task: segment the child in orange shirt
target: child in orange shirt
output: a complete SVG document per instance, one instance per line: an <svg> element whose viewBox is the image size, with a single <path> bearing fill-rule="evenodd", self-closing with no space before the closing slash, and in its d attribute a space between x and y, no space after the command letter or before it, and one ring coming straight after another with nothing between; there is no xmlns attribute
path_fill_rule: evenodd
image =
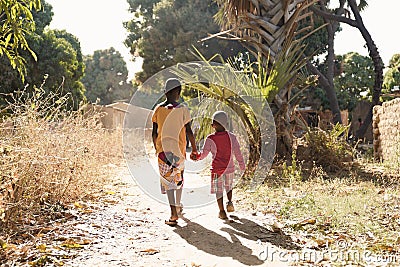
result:
<svg viewBox="0 0 400 267"><path fill-rule="evenodd" d="M172 226L177 225L178 215L178 208L180 213L182 208L181 202L183 181L184 163L186 156L186 135L187 135L192 147L191 159L196 156L197 152L194 136L190 124L191 119L189 109L178 102L181 91L181 83L176 78L171 78L166 81L164 89L166 100L157 106L154 111L152 118L153 125L152 134L153 143L158 157L158 164L159 168L162 193L167 195L171 211L171 216L165 223Z"/></svg>

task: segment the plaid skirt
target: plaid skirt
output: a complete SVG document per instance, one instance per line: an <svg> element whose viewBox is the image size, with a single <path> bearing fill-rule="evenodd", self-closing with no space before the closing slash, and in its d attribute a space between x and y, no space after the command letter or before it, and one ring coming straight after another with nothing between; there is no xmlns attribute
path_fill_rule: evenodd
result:
<svg viewBox="0 0 400 267"><path fill-rule="evenodd" d="M234 173L220 175L216 173L212 173L211 176L211 188L210 193L213 194L222 194L225 188L226 193L232 190L234 186Z"/></svg>
<svg viewBox="0 0 400 267"><path fill-rule="evenodd" d="M161 192L163 194L165 194L167 190L174 190L181 189L183 186L183 177L182 173L183 171L183 166L173 167L167 164L162 160L158 158L158 164L160 176L160 180Z"/></svg>

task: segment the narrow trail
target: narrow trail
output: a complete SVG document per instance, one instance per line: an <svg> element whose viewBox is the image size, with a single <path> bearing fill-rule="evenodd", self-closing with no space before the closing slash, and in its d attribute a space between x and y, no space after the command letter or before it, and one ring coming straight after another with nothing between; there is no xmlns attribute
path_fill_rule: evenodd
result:
<svg viewBox="0 0 400 267"><path fill-rule="evenodd" d="M71 258L63 260L64 266L229 266L287 266L288 264L277 262L267 262L260 259L260 253L268 245L270 249L285 246L290 247L291 239L281 233L274 233L269 231L262 222L257 221L257 216L253 216L240 211L231 213L229 222L218 219L217 205L209 205L201 208L185 209L177 227L171 227L163 223L169 216L169 207L152 199L141 191L132 178L126 167L117 169L118 174L110 187L108 192L98 205L91 206L87 213L84 207L77 218L65 224L57 235L81 240L83 249L74 250ZM184 179L190 179L194 174L186 174Z"/></svg>

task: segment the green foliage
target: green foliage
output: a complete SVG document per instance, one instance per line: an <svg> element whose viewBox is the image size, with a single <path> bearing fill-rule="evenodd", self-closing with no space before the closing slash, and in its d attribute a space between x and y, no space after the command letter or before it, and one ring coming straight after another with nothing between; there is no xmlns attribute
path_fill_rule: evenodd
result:
<svg viewBox="0 0 400 267"><path fill-rule="evenodd" d="M193 89L206 98L214 100L214 106L207 104L207 109L199 111L198 118L209 117L213 110L227 108L234 112L246 131L249 142L250 150L250 155L248 164L250 172L256 167L261 154L261 139L260 124L267 129L272 129L275 135L275 127L272 116L269 119L268 114L259 114L256 112L262 112L268 103L267 98L273 99L281 89L297 87L301 93L301 91L311 85L315 77L311 77L300 75L299 72L305 65L308 60L302 56L305 47L299 42L292 42L288 41L277 55L272 66L266 67L264 62L259 58L258 62L252 63L246 61L246 57L242 54L228 64L221 66L214 66L211 61L219 55L216 55L210 59L207 59L198 52L200 58L204 63L206 67L201 70L201 81L207 81L207 83L199 82L197 63L193 68L190 66L178 67L173 68L172 72ZM199 139L204 138L210 131L210 121L202 119L199 123L200 124ZM251 106L245 99L255 99L257 103L255 106ZM259 108L256 106L261 103Z"/></svg>
<svg viewBox="0 0 400 267"><path fill-rule="evenodd" d="M292 158L290 166L289 164L288 166L285 161L283 164L282 178L284 179L288 179L290 187L291 187L297 182L302 180L302 175L301 164L300 166L297 162L296 156L296 152L294 149L292 152Z"/></svg>
<svg viewBox="0 0 400 267"><path fill-rule="evenodd" d="M394 54L390 60L389 61L389 66L387 67L391 68L398 67L400 64L400 54Z"/></svg>
<svg viewBox="0 0 400 267"><path fill-rule="evenodd" d="M352 111L355 107L358 101L370 95L371 97L374 83L374 68L373 63L370 57L362 56L354 51L341 56L337 56L337 60L340 65L340 71L334 79L334 83L338 98L340 109Z"/></svg>
<svg viewBox="0 0 400 267"><path fill-rule="evenodd" d="M81 55L80 46L75 46L68 40L75 39L75 43L79 44L77 40L73 35L64 31L50 30L43 34L35 43L38 56L38 63L30 65L30 71L33 83L40 81L41 77L46 74L49 76L46 86L47 92L56 91L60 87L63 94L68 93L72 93L72 101L70 105L77 109L80 102L85 99L83 83L80 80L83 75L83 59L78 57Z"/></svg>
<svg viewBox="0 0 400 267"><path fill-rule="evenodd" d="M400 86L400 54L394 54L390 60L389 63L388 69L384 76L384 81L383 85L386 90L390 92L394 87L395 86Z"/></svg>
<svg viewBox="0 0 400 267"><path fill-rule="evenodd" d="M128 1L135 16L133 20L125 23L125 27L130 33L124 44L131 48L132 53L136 52L144 59L142 67L143 71L137 74L136 78L142 82L154 74L163 69L174 65L181 62L193 61L197 58L191 51L193 44L201 53L208 58L218 53L224 58L236 55L240 50L244 50L241 45L237 42L222 40L215 38L200 42L199 41L210 34L219 32L219 26L213 21L213 16L217 13L218 7L213 1L209 0L205 1L195 0L186 1L178 0L148 1Z"/></svg>
<svg viewBox="0 0 400 267"><path fill-rule="evenodd" d="M314 196L310 194L308 194L303 197L299 198L295 198L286 202L284 206L282 206L279 212L279 214L286 217L290 217L293 216L293 211L295 210L297 216L297 213L304 213L308 212L317 208L315 201Z"/></svg>
<svg viewBox="0 0 400 267"><path fill-rule="evenodd" d="M127 0L130 7L129 10L133 15L133 19L124 23L124 27L128 30L128 36L125 42L126 46L130 47L132 55L138 48L138 41L142 38L146 31L151 25L154 20L153 11L153 7L161 0Z"/></svg>
<svg viewBox="0 0 400 267"><path fill-rule="evenodd" d="M76 57L77 63L74 62L75 66L75 70L73 75L72 78L79 80L82 76L84 72L84 65L82 53L80 45L78 38L64 30L54 30L54 35L55 33L56 38L60 39L61 38L67 41L72 47L76 54Z"/></svg>
<svg viewBox="0 0 400 267"><path fill-rule="evenodd" d="M374 68L372 60L368 57L363 56L355 52L350 52L344 55L337 55L334 64L334 84L340 109L352 111L354 109L358 102L371 96L374 83ZM318 104L319 102L322 109L329 109L329 103L325 91L319 87L315 87L306 92L306 100L302 102L306 105L313 106L315 110L319 108ZM321 62L316 61L315 64L317 64L320 71L324 73L326 72L327 68L326 62L319 63Z"/></svg>
<svg viewBox="0 0 400 267"><path fill-rule="evenodd" d="M35 33L36 33L40 35L44 31L45 27L49 26L52 20L53 14L54 16L53 7L44 0L41 0L41 8L37 10L32 10L32 15L34 19L35 25Z"/></svg>
<svg viewBox="0 0 400 267"><path fill-rule="evenodd" d="M71 107L77 108L80 102L85 99L83 84L79 81L83 75L84 67L80 45L77 38L64 30L50 30L42 31L42 29L50 23L53 14L51 6L43 1L43 11L34 13L35 22L40 26L36 31L26 36L26 40L29 42L31 49L37 54L37 61L30 57L28 51L21 51L21 55L26 59L26 83L31 84L41 84L44 76L48 78L43 88L48 93L52 91L64 94L71 93L69 105ZM25 85L19 78L7 62L5 58L0 58L0 92L4 96L0 98L0 105L4 106L6 101L6 96L15 91L23 89Z"/></svg>
<svg viewBox="0 0 400 267"><path fill-rule="evenodd" d="M316 31L309 35L303 40L306 45L305 54L310 56L313 55L321 55L327 52L328 34L326 28L321 29ZM303 29L309 27L316 29L324 25L324 21L323 18L314 14L313 16L303 20L300 20L299 29ZM307 32L299 35L299 38L305 37L309 33Z"/></svg>
<svg viewBox="0 0 400 267"><path fill-rule="evenodd" d="M25 64L27 59L21 55L20 50L25 50L29 52L29 55L36 59L36 55L29 46L26 36L35 31L35 24L33 16L31 12L33 9L38 10L41 8L41 4L40 0L28 0L24 1L12 0L0 0L0 57L6 56L13 69L17 69L23 81L26 74Z"/></svg>
<svg viewBox="0 0 400 267"><path fill-rule="evenodd" d="M96 50L93 55L85 57L85 63L86 67L85 74L82 81L85 86L87 99L91 102L96 102L99 100L101 104L109 104L117 100L125 101L130 99L133 93L134 89L133 85L129 82L127 82L128 76L128 71L124 60L120 53L113 48L103 50Z"/></svg>
<svg viewBox="0 0 400 267"><path fill-rule="evenodd" d="M291 42L289 39L284 45L282 51L278 54L273 62L273 64L266 68L266 62L270 62L269 58L263 60L260 56L256 61L252 62L250 57L245 58L243 54L239 54L234 60L229 60L230 63L235 70L243 72L245 76L249 79L249 82L252 86L245 88L246 94L255 97L260 97L270 103L273 101L279 90L287 86L291 88L294 87L297 89L297 93L289 100L291 101L301 94L302 91L315 83L317 77L304 75L301 72L308 59L302 56L306 48L307 47L300 42Z"/></svg>

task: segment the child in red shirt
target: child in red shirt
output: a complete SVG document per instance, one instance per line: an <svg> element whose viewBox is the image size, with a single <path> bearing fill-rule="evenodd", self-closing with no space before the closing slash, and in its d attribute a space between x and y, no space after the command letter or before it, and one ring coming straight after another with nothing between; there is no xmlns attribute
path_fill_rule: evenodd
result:
<svg viewBox="0 0 400 267"><path fill-rule="evenodd" d="M219 211L219 218L224 219L228 218L223 205L223 190L225 189L228 198L227 209L228 212L234 212L234 207L232 201L232 192L234 184L234 176L235 166L233 160L233 155L234 155L239 164L241 170L245 170L245 165L242 154L240 150L240 146L235 135L233 133L226 131L228 123L228 117L226 113L222 111L216 111L212 117L212 126L216 132L207 136L201 154L196 155L198 160L204 159L211 151L213 159L211 169L211 193L216 195Z"/></svg>

